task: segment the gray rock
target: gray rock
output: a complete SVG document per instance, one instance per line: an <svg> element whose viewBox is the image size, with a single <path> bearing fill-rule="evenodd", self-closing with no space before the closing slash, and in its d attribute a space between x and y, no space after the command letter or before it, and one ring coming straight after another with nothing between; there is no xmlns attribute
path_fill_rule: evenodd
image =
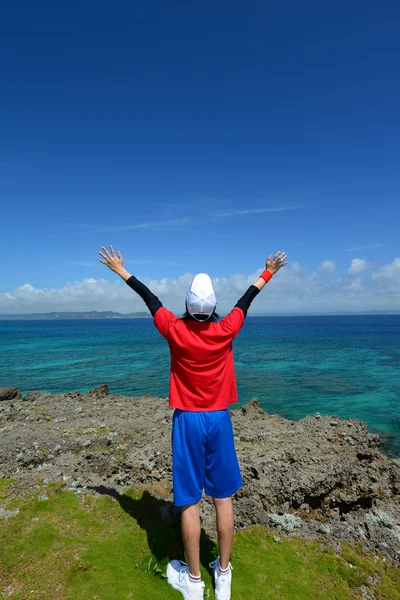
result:
<svg viewBox="0 0 400 600"><path fill-rule="evenodd" d="M0 518L5 519L7 519L18 514L19 512L19 508L16 509L12 511L5 510L7 509L0 508Z"/></svg>
<svg viewBox="0 0 400 600"><path fill-rule="evenodd" d="M1 401L12 400L20 400L22 397L20 390L14 387L9 387L7 388L0 388L0 403Z"/></svg>
<svg viewBox="0 0 400 600"><path fill-rule="evenodd" d="M344 436L344 441L345 441L351 445L355 445L355 440L350 436Z"/></svg>
<svg viewBox="0 0 400 600"><path fill-rule="evenodd" d="M270 513L268 516L271 522L279 529L287 533L291 532L296 528L301 526L301 518L295 516L291 514L282 514L282 515L274 513Z"/></svg>
<svg viewBox="0 0 400 600"><path fill-rule="evenodd" d="M23 399L24 401L33 402L40 400L46 395L41 392L35 391L27 391Z"/></svg>
<svg viewBox="0 0 400 600"><path fill-rule="evenodd" d="M94 388L85 393L85 399L88 398L94 398L99 399L108 396L109 391L108 390L108 385L106 384L101 384L101 385Z"/></svg>

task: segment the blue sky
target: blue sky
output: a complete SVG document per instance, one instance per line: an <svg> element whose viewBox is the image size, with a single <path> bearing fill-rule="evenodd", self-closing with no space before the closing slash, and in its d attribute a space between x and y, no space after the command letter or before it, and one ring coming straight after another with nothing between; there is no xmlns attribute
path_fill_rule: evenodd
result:
<svg viewBox="0 0 400 600"><path fill-rule="evenodd" d="M261 268L268 254L285 249L291 265L311 277L325 260L335 263L325 274L343 279L356 276L363 280L391 267L396 278L399 241L400 37L398 33L400 6L394 2L280 3L262 2L72 2L24 2L3 4L0 10L1 89L0 102L0 183L2 238L6 259L1 266L0 293L12 293L28 283L34 290L57 289L87 279L115 281L116 276L98 261L98 250L110 243L122 252L127 270L142 278L176 280L186 273L207 272L214 278L246 277ZM349 274L352 259L364 260L365 268ZM0 304L0 312L14 312L13 303Z"/></svg>

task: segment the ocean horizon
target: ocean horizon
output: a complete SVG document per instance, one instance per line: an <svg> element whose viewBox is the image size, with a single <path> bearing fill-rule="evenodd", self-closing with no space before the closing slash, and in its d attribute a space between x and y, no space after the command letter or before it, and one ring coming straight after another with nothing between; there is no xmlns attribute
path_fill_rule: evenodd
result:
<svg viewBox="0 0 400 600"><path fill-rule="evenodd" d="M389 458L400 457L400 315L359 315L294 316L252 316L246 319L244 326L233 343L239 402L229 406L233 409L257 397L265 411L295 420L318 412L322 415L337 415L342 418L354 417L366 422L370 431L380 434L382 441L381 449ZM110 394L137 396L146 394L168 397L170 360L168 345L148 318L114 319L6 320L0 322L1 353L0 370L0 387L16 386L23 394L31 390L55 393L84 392L103 383L108 384Z"/></svg>

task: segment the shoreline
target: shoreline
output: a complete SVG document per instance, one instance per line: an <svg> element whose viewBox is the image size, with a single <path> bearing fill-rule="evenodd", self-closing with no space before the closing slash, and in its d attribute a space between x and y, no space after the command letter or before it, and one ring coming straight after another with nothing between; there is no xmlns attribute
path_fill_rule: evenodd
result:
<svg viewBox="0 0 400 600"><path fill-rule="evenodd" d="M352 417L359 420L365 424L369 432L380 437L380 451L389 459L400 459L400 444L393 441L393 433L377 429L357 417ZM43 394L57 396L68 395L77 393L83 396L93 390L90 388L85 391L79 391L69 392L62 389L57 390L33 390L30 388L16 388L10 385L10 388L0 388L0 403L1 401L1 390L8 389L17 389L21 396L28 394ZM263 401L260 401L260 408L267 414L273 414L279 416L287 420L296 422L309 416L318 415L328 417L332 415L318 412L313 413L309 413L299 418L287 416L283 416L280 412L270 413L263 408ZM149 393L134 396L126 395L123 391L110 394L112 396L124 398L150 397L159 398L165 398L168 403L168 396L164 395L159 396ZM250 401L246 401L239 401L229 406L230 411L238 411ZM346 420L346 417L340 417L336 415L340 419Z"/></svg>
<svg viewBox="0 0 400 600"><path fill-rule="evenodd" d="M103 316L99 312L97 315L85 316L44 316L44 313L39 313L35 314L23 314L19 315L7 314L0 315L0 321L64 321L99 320L103 321L112 320L152 319L151 314L126 315L122 314ZM319 317L356 317L379 316L400 316L400 310L392 310L394 311L370 312L340 312L320 313L316 312L306 313L273 313L261 314L249 313L246 318L280 318ZM177 316L181 314L178 310ZM226 315L222 314L221 318Z"/></svg>
<svg viewBox="0 0 400 600"><path fill-rule="evenodd" d="M267 530L311 538L322 537L339 552L341 539L360 544L368 551L382 553L391 561L400 564L400 458L389 458L380 451L381 437L369 431L364 422L354 418L342 419L336 415L313 415L294 421L264 411L256 398L249 403L230 410L235 436L235 443L244 484L234 497L236 530L255 524L264 525ZM165 512L173 512L170 436L173 409L168 406L168 399L147 395L136 397L109 395L106 384L84 393L74 392L55 394L32 391L23 394L15 388L0 388L0 478L15 478L16 484L9 487L5 501L14 494L31 489L37 476L47 481L63 481L63 487L83 496L90 493L89 486L104 485L113 487L121 493L129 487L145 488L165 502ZM202 525L212 538L216 536L212 500L204 495L201 505ZM7 518L6 510L1 517Z"/></svg>

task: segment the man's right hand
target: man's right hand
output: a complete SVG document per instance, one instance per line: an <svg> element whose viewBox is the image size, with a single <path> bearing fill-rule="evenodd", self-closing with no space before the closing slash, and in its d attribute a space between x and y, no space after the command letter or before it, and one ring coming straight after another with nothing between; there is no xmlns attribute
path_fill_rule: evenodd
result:
<svg viewBox="0 0 400 600"><path fill-rule="evenodd" d="M274 274L281 268L287 265L289 263L284 261L288 258L287 257L286 253L279 251L274 255L276 256L269 255L267 260L266 263L266 269L267 269Z"/></svg>

